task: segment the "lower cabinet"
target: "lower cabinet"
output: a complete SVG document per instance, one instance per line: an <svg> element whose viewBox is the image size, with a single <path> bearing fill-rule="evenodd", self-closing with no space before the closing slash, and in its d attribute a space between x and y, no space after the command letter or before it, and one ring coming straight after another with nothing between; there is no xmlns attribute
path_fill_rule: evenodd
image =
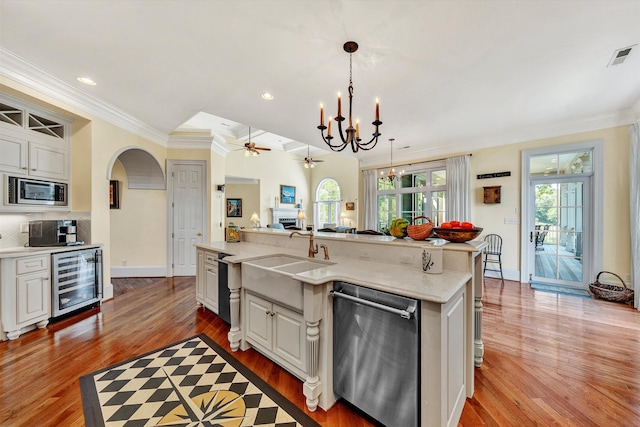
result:
<svg viewBox="0 0 640 427"><path fill-rule="evenodd" d="M50 254L34 256L2 259L0 263L1 309L2 339L16 339L23 333L36 327L43 328L48 324L51 312Z"/></svg>
<svg viewBox="0 0 640 427"><path fill-rule="evenodd" d="M247 292L244 304L244 310L246 330L246 340L256 348L269 357L301 378L305 377L307 371L306 360L306 324L302 314L281 306L276 303Z"/></svg>
<svg viewBox="0 0 640 427"><path fill-rule="evenodd" d="M196 296L197 302L217 314L218 314L218 272L217 253L215 252L198 249L197 254Z"/></svg>

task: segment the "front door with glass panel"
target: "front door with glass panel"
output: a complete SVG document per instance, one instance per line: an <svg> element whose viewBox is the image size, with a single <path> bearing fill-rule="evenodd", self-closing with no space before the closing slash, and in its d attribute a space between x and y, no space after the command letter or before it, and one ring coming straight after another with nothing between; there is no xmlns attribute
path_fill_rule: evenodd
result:
<svg viewBox="0 0 640 427"><path fill-rule="evenodd" d="M582 175L581 170L573 174L558 173L532 177L529 182L529 205L533 211L529 217L529 241L528 250L531 282L554 284L582 288L586 287L588 270L584 267L589 265L590 255L590 218L589 211L590 177ZM551 157L562 163L562 156L552 155ZM568 163L569 171L575 165L575 161ZM563 165L559 170L565 170Z"/></svg>

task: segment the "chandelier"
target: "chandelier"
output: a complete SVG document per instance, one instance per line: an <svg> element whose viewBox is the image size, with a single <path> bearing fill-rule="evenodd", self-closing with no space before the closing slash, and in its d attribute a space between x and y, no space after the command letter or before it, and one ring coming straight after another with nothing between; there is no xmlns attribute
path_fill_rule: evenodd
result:
<svg viewBox="0 0 640 427"><path fill-rule="evenodd" d="M389 139L391 148L390 167L389 171L385 177L384 171L380 171L381 179L387 180L390 184L394 184L396 178L401 179L404 174L404 170L400 171L396 176L395 170L393 167L393 144L394 140L395 139L391 138Z"/></svg>
<svg viewBox="0 0 640 427"><path fill-rule="evenodd" d="M374 148L381 134L377 131L382 123L379 119L379 102L376 97L375 120L371 123L376 127L371 139L367 142L361 142L359 130L359 124L356 120L355 129L353 125L352 112L353 84L352 83L352 53L357 51L358 47L357 43L353 41L348 41L343 45L343 49L349 53L350 65L350 72L348 92L349 92L349 103L348 126L343 134L342 123L346 118L342 116L341 101L341 96L338 92L338 110L337 115L334 120L338 122L338 131L341 142L334 144L332 142L333 137L331 133L332 116L329 117L328 128L324 123L324 107L321 103L320 116L320 124L317 128L321 131L322 140L334 151L343 151L349 144L355 154L359 149L368 150ZM323 134L326 128L328 135Z"/></svg>

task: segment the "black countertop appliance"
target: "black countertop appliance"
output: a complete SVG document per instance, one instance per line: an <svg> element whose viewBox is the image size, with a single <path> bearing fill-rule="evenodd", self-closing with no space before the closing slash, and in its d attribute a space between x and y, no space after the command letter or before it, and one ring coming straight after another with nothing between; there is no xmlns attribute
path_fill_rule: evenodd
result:
<svg viewBox="0 0 640 427"><path fill-rule="evenodd" d="M29 246L34 247L61 246L81 245L85 242L77 240L77 220L36 220L29 222Z"/></svg>

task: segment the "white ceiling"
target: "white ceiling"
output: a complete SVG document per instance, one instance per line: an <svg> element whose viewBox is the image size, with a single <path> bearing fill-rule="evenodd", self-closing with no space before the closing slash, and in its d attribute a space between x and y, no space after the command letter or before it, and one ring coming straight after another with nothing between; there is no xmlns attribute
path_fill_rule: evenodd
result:
<svg viewBox="0 0 640 427"><path fill-rule="evenodd" d="M320 101L326 104L325 116L336 115L336 91L341 91L346 102L350 56L342 48L344 41L355 40L361 46L353 56L354 116L360 118L362 135L371 134L375 97L380 98L381 142L374 150L357 153L364 165L386 163L389 157L388 138L395 138L396 162L575 132L625 124L640 117L640 48L636 47L623 64L607 67L615 50L640 43L640 0L574 1L548 1L290 0L183 1L159 0L1 0L0 47L72 87L132 115L162 135L176 130L201 111L213 116L213 125L189 123L189 127L209 127L217 134L244 138L250 125L257 144L260 130L268 133L263 138L306 154L307 143L326 150L318 132ZM86 75L97 82L96 86L84 86L75 79ZM266 90L275 96L271 102L259 98Z"/></svg>

